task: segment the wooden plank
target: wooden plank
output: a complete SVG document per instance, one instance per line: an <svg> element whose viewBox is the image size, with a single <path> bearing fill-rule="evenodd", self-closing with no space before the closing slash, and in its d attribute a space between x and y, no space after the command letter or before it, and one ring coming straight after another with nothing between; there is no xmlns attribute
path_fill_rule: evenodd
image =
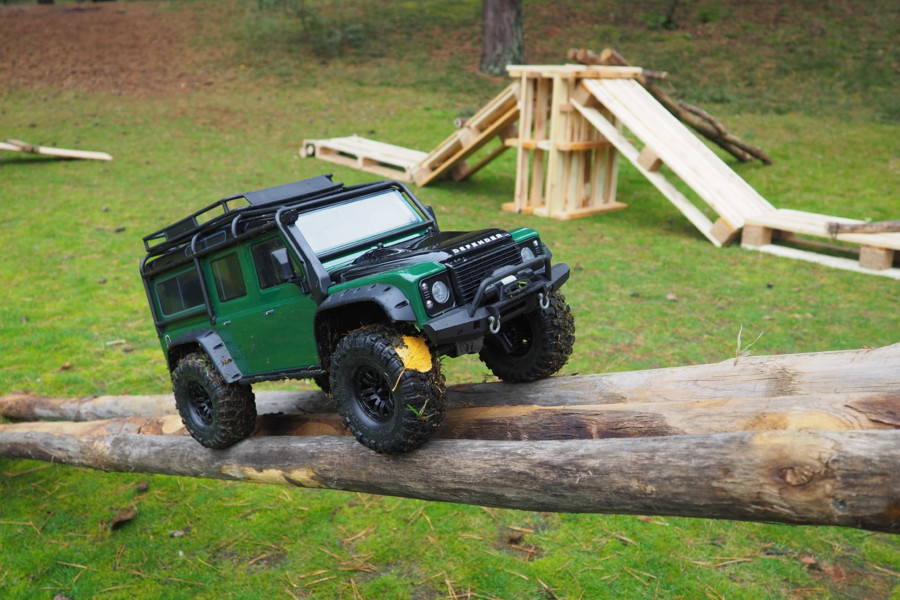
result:
<svg viewBox="0 0 900 600"><path fill-rule="evenodd" d="M723 246L729 244L736 239L741 230L741 229L733 227L726 221L720 218L715 221L711 230L711 235L717 239Z"/></svg>
<svg viewBox="0 0 900 600"><path fill-rule="evenodd" d="M545 79L538 79L537 84L534 111L534 138L539 144L547 139L547 121L549 114L552 81ZM532 168L532 175L528 206L537 207L545 204L544 194L545 186L545 161L546 151L539 147L533 151Z"/></svg>
<svg viewBox="0 0 900 600"><path fill-rule="evenodd" d="M453 176L453 181L460 181L469 178L500 155L511 147L507 145L501 139L499 145L474 165L466 167L461 171Z"/></svg>
<svg viewBox="0 0 900 600"><path fill-rule="evenodd" d="M860 265L856 260L811 252L789 247L772 244L761 246L741 246L745 248L781 257L795 259L844 270L871 275L878 275L900 280L900 268L893 268L880 270L866 268Z"/></svg>
<svg viewBox="0 0 900 600"><path fill-rule="evenodd" d="M597 109L585 107L577 103L573 103L575 107L623 156L627 159L673 204L695 225L700 232L716 246L721 246L721 242L712 234L713 223L680 192L660 173L648 171L637 161L639 152L615 126L603 117Z"/></svg>
<svg viewBox="0 0 900 600"><path fill-rule="evenodd" d="M532 136L535 97L537 81L531 81L523 76L520 81L518 132L518 139L525 140ZM530 152L524 145L517 145L517 166L515 188L513 201L517 212L521 211L528 203Z"/></svg>
<svg viewBox="0 0 900 600"><path fill-rule="evenodd" d="M568 64L570 65L507 65L507 71L511 77L516 78L526 77L537 78L552 78L556 77L598 79L632 79L641 78L643 74L643 69L639 67L626 67L616 66Z"/></svg>
<svg viewBox="0 0 900 600"><path fill-rule="evenodd" d="M759 193L736 173L692 132L642 86L628 82L611 82L605 87L615 92L624 101L626 108L656 124L660 132L665 132L665 138L670 143L681 146L686 155L704 158L702 175L712 177L722 185L723 194L720 199L721 202L734 203L736 207L750 213L758 211L767 211L773 208Z"/></svg>
<svg viewBox="0 0 900 600"><path fill-rule="evenodd" d="M582 84L608 108L612 110L636 135L655 150L667 165L722 216L735 226L742 226L745 216L772 209L771 205L688 130L638 84L630 82L587 80Z"/></svg>
<svg viewBox="0 0 900 600"><path fill-rule="evenodd" d="M711 178L709 173L704 174L703 167L706 161L693 156L684 148L676 144L679 136L670 136L667 132L644 122L648 117L648 111L633 113L627 103L615 97L607 88L599 86L597 81L585 81L581 84L586 86L602 104L623 122L639 139L652 146L674 173L698 193L698 195L729 223L736 227L742 226L744 220L740 211L721 199L728 196L722 190L722 182Z"/></svg>
<svg viewBox="0 0 900 600"><path fill-rule="evenodd" d="M7 139L0 143L0 150L28 153L60 158L84 159L95 160L110 161L113 157L109 154L104 152L77 150L60 148L29 144L20 140L11 139Z"/></svg>
<svg viewBox="0 0 900 600"><path fill-rule="evenodd" d="M566 130L568 123L561 108L563 103L568 101L566 81L563 77L557 76L553 78L550 102L549 138L551 142L551 148L548 153L548 164L545 197L545 207L546 215L551 215L560 211L565 191L564 185L565 165L565 154L558 149L558 144L565 139Z"/></svg>

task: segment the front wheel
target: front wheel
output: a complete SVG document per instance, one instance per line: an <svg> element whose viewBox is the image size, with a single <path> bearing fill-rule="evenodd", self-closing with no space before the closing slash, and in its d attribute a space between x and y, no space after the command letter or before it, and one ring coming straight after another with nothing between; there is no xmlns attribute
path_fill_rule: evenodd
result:
<svg viewBox="0 0 900 600"><path fill-rule="evenodd" d="M362 444L379 453L393 454L411 451L425 443L438 428L443 418L445 398L444 380L440 373L439 365L423 338L412 336L404 336L384 327L368 327L348 333L339 342L330 362L331 388L344 424Z"/></svg>
<svg viewBox="0 0 900 600"><path fill-rule="evenodd" d="M548 307L523 314L503 323L498 333L487 337L479 357L497 377L507 382L529 382L548 377L560 370L571 355L575 339L574 318L564 296L552 291Z"/></svg>
<svg viewBox="0 0 900 600"><path fill-rule="evenodd" d="M255 428L256 416L255 398L250 386L236 383L227 383L206 355L201 353L192 353L180 359L172 373L173 388L177 409L188 432L204 446L211 448L225 448L249 436Z"/></svg>

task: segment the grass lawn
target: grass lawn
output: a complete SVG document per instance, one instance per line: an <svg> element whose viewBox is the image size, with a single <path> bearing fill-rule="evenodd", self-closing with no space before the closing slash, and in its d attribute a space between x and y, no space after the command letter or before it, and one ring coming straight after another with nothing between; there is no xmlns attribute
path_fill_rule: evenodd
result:
<svg viewBox="0 0 900 600"><path fill-rule="evenodd" d="M305 23L260 2L115 3L99 10L144 11L176 32L188 22L183 68L193 74L186 86L149 90L80 85L65 79L10 83L0 94L0 135L43 144L110 152L114 162L66 161L0 153L0 355L0 393L27 391L62 396L167 392L171 387L137 271L142 236L219 197L329 172L348 184L375 180L375 176L295 156L301 139L356 134L427 151L451 132L453 118L473 112L507 82L476 74L478 2L383 3L376 21L365 3L310 3ZM133 474L112 474L21 460L0 460L0 596L15 598L234 598L261 597L328 598L900 598L900 539L849 529L800 527L676 518L532 513L343 493ZM896 118L896 8L888 3L774 7L751 14L737 2L698 2L675 31L659 27L660 4L631 15L620 2L603 3L610 21L601 24L576 3L525 2L526 38L532 62L559 62L567 44L599 48L612 39L633 62L672 72L675 85L773 157L774 166L734 165L735 169L776 206L875 220L897 218L900 139ZM499 211L513 194L515 154L507 153L466 183L443 182L417 191L446 229L533 226L573 273L564 290L577 317L576 351L563 373L592 373L718 361L733 356L739 327L757 355L880 346L900 341L898 282L710 244L628 164L621 168L618 193L628 210L565 223ZM492 378L476 358L466 357L443 362L449 384ZM115 514L136 506L136 518L113 531L108 527ZM0 33L13 9L0 5ZM309 386L304 381L259 387Z"/></svg>

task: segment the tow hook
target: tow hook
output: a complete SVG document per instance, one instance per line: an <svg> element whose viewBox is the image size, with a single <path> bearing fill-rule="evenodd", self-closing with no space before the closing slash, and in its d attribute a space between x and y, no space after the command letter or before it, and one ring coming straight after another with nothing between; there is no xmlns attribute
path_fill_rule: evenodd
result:
<svg viewBox="0 0 900 600"><path fill-rule="evenodd" d="M542 292L538 294L538 300L540 308L544 310L548 309L550 305L550 298L549 294L546 294Z"/></svg>
<svg viewBox="0 0 900 600"><path fill-rule="evenodd" d="M488 318L488 326L490 334L496 334L500 331L501 327L501 322L500 318L490 315Z"/></svg>

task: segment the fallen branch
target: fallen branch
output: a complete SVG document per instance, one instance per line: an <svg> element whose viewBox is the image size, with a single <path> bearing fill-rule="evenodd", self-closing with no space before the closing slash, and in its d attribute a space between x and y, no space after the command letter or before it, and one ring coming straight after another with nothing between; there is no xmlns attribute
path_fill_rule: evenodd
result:
<svg viewBox="0 0 900 600"><path fill-rule="evenodd" d="M644 87L677 118L742 162L749 162L755 158L767 165L772 165L772 160L763 150L744 141L728 131L722 123L698 107L675 100L652 82L653 77L645 78ZM614 66L632 66L619 53L610 48L606 48L599 55L587 49L569 49L568 58L584 64L600 64ZM645 70L645 75L649 72Z"/></svg>
<svg viewBox="0 0 900 600"><path fill-rule="evenodd" d="M649 514L824 525L840 525L889 532L900 532L897 504L900 492L900 431L805 432L761 432L631 439L518 442L470 440L437 440L410 454L388 457L373 453L348 437L266 437L249 439L223 452L206 449L187 437L123 434L86 438L35 432L4 433L0 440L0 457L36 459L113 471L141 472L323 488L538 511Z"/></svg>
<svg viewBox="0 0 900 600"><path fill-rule="evenodd" d="M829 223L827 227L828 233L834 236L843 233L875 233L900 232L900 220L891 220L886 221L859 223L845 223L833 222Z"/></svg>

